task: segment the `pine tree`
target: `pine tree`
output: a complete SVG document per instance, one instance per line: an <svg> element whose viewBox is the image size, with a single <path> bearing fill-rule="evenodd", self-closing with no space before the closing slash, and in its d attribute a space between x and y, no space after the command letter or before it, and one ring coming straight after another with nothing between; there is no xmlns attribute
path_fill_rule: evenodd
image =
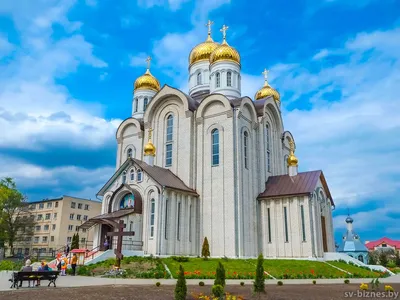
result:
<svg viewBox="0 0 400 300"><path fill-rule="evenodd" d="M184 268L180 265L177 283L175 289L175 300L184 300L186 299L187 291L186 280L184 274Z"/></svg>
<svg viewBox="0 0 400 300"><path fill-rule="evenodd" d="M225 280L226 278L225 271L224 267L220 261L216 270L216 277L214 283L214 285L220 285L224 287L225 287Z"/></svg>
<svg viewBox="0 0 400 300"><path fill-rule="evenodd" d="M75 243L76 249L79 249L79 235L80 234L76 233L76 239Z"/></svg>
<svg viewBox="0 0 400 300"><path fill-rule="evenodd" d="M259 294L261 293L265 293L265 280L264 275L263 260L264 262L263 256L261 253L258 257L257 264L255 279L254 284L254 292Z"/></svg>
<svg viewBox="0 0 400 300"><path fill-rule="evenodd" d="M399 266L400 268L400 254L398 250L396 253L395 260L395 262L398 268Z"/></svg>
<svg viewBox="0 0 400 300"><path fill-rule="evenodd" d="M202 249L202 258L203 256L206 261L210 255L209 245L207 237L205 237L203 242Z"/></svg>

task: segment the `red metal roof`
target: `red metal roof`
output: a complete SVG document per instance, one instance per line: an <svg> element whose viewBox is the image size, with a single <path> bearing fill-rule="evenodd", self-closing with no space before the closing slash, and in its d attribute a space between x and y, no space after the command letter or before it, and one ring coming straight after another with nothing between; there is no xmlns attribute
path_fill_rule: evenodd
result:
<svg viewBox="0 0 400 300"><path fill-rule="evenodd" d="M366 247L370 250L374 250L374 248L384 243L388 245L397 248L395 249L400 249L400 240L393 240L389 238L385 237L382 238L375 241L371 241L365 244Z"/></svg>

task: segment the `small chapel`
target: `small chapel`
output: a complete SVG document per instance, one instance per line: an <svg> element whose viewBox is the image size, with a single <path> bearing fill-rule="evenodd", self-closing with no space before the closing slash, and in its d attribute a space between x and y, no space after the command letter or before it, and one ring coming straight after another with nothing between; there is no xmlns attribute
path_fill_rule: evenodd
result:
<svg viewBox="0 0 400 300"><path fill-rule="evenodd" d="M189 91L182 91L166 84L162 86L150 70L150 58L147 59L147 71L133 82L132 112L120 125L116 133L117 148L116 171L96 195L102 198L102 214L86 221L79 227L87 229L94 226L94 245L103 250L120 248L125 254L162 256L177 255L201 256L202 241L207 237L212 257L252 258L262 253L266 258L320 258L327 252L335 252L332 212L335 206L322 170L299 172L295 138L283 126L280 93L270 85L267 77L268 71L264 70L264 83L253 97L241 94L241 58L239 52L227 42L227 26L221 27L222 42L215 42L211 35L212 21L208 21L208 34L204 42L194 47L188 55L188 73Z"/></svg>

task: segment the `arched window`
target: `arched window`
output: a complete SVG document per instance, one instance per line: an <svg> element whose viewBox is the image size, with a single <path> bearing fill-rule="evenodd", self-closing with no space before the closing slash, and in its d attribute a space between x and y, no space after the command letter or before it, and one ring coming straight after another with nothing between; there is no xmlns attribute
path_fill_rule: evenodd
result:
<svg viewBox="0 0 400 300"><path fill-rule="evenodd" d="M169 224L168 219L169 217L168 210L169 212L168 205L169 202L167 198L165 201L165 215L164 232L164 236L167 241L168 237L168 226Z"/></svg>
<svg viewBox="0 0 400 300"><path fill-rule="evenodd" d="M138 169L137 174L137 181L140 182L142 181L142 170Z"/></svg>
<svg viewBox="0 0 400 300"><path fill-rule="evenodd" d="M125 183L126 181L127 173L125 170L123 173L122 179L122 183Z"/></svg>
<svg viewBox="0 0 400 300"><path fill-rule="evenodd" d="M202 76L200 75L202 75L200 71L197 75L197 85L201 85L202 83Z"/></svg>
<svg viewBox="0 0 400 300"><path fill-rule="evenodd" d="M134 107L135 105L134 109L134 112L137 112L138 110L138 98L135 98L134 104L135 102Z"/></svg>
<svg viewBox="0 0 400 300"><path fill-rule="evenodd" d="M287 161L288 159L288 155L285 155L284 157L284 161L285 171L287 175L288 173L288 165Z"/></svg>
<svg viewBox="0 0 400 300"><path fill-rule="evenodd" d="M165 166L168 167L172 165L172 158L173 138L173 116L172 114L167 117L166 132L165 158Z"/></svg>
<svg viewBox="0 0 400 300"><path fill-rule="evenodd" d="M359 255L358 258L359 261L364 262L364 257L361 255Z"/></svg>
<svg viewBox="0 0 400 300"><path fill-rule="evenodd" d="M244 138L243 142L244 148L244 160L245 168L248 169L248 134L246 130L244 133Z"/></svg>
<svg viewBox="0 0 400 300"><path fill-rule="evenodd" d="M266 157L267 171L270 172L271 172L271 159L270 142L270 129L269 124L266 124L265 130L265 134L266 152Z"/></svg>
<svg viewBox="0 0 400 300"><path fill-rule="evenodd" d="M148 98L144 98L143 108L145 111L148 105Z"/></svg>
<svg viewBox="0 0 400 300"><path fill-rule="evenodd" d="M120 204L120 209L131 208L135 207L134 206L135 201L134 196L133 194L127 194L121 199Z"/></svg>
<svg viewBox="0 0 400 300"><path fill-rule="evenodd" d="M129 148L127 151L127 158L132 158L132 152L133 154L132 148Z"/></svg>
<svg viewBox="0 0 400 300"><path fill-rule="evenodd" d="M135 172L134 169L131 169L130 172L130 180L133 181L134 180L134 176Z"/></svg>
<svg viewBox="0 0 400 300"><path fill-rule="evenodd" d="M227 86L230 86L228 87L232 86L232 73L231 72L227 72Z"/></svg>
<svg viewBox="0 0 400 300"><path fill-rule="evenodd" d="M155 200L153 199L151 199L150 206L151 204L150 211L150 238L153 238L154 236L154 232L155 216Z"/></svg>
<svg viewBox="0 0 400 300"><path fill-rule="evenodd" d="M212 138L212 166L216 166L219 165L219 130L214 128L211 134Z"/></svg>
<svg viewBox="0 0 400 300"><path fill-rule="evenodd" d="M220 74L218 71L216 74L216 86L217 88L220 87Z"/></svg>

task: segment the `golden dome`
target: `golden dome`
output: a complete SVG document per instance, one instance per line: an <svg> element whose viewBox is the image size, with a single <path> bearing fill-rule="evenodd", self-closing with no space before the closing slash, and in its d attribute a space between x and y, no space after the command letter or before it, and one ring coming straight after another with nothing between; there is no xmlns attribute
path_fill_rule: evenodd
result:
<svg viewBox="0 0 400 300"><path fill-rule="evenodd" d="M275 89L270 86L267 80L267 77L268 71L265 69L263 73L265 78L264 86L255 94L255 100L259 100L271 96L273 97L275 101L279 102L280 100L280 95Z"/></svg>
<svg viewBox="0 0 400 300"><path fill-rule="evenodd" d="M145 156L155 156L156 150L155 146L154 145L151 140L152 133L153 129L151 127L149 130L149 137L148 142L144 147L144 152Z"/></svg>
<svg viewBox="0 0 400 300"><path fill-rule="evenodd" d="M228 28L225 24L221 30L223 33L223 41L220 46L217 47L212 53L210 57L210 64L212 64L219 61L232 61L240 65L240 56L237 50L227 44L226 39L226 31Z"/></svg>
<svg viewBox="0 0 400 300"><path fill-rule="evenodd" d="M298 166L298 160L296 156L294 154L294 142L292 141L289 142L290 146L290 152L287 161L288 166Z"/></svg>
<svg viewBox="0 0 400 300"><path fill-rule="evenodd" d="M138 77L134 83L134 90L152 90L158 92L160 89L160 83L150 72L148 68L143 76Z"/></svg>
<svg viewBox="0 0 400 300"><path fill-rule="evenodd" d="M194 47L190 53L189 58L189 66L199 61L208 60L210 59L211 54L219 45L218 43L214 42L209 34L205 42L201 43Z"/></svg>

